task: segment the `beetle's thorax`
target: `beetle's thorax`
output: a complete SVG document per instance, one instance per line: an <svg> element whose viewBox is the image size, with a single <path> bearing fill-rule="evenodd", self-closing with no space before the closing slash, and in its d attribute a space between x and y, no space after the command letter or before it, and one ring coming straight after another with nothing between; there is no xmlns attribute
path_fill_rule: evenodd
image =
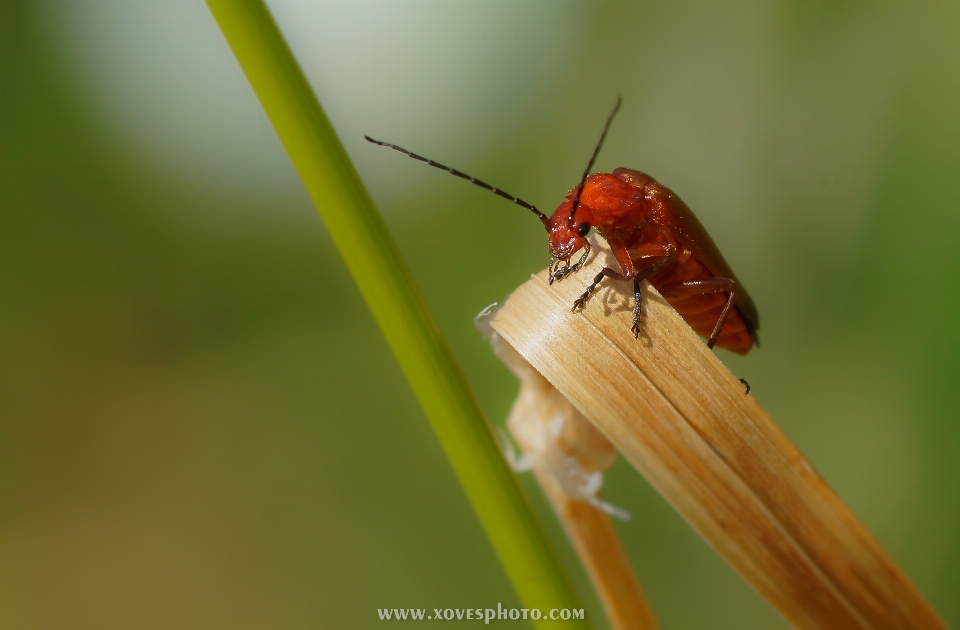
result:
<svg viewBox="0 0 960 630"><path fill-rule="evenodd" d="M605 238L622 238L621 231L633 232L641 228L646 219L640 216L643 192L647 181L636 177L643 174L628 171L622 174L619 169L613 173L596 173L587 178L580 193L574 217L570 215L577 193L576 188L568 192L565 201L560 204L547 223L551 256L560 260L567 260L583 247L584 240L580 230L584 224L595 229Z"/></svg>

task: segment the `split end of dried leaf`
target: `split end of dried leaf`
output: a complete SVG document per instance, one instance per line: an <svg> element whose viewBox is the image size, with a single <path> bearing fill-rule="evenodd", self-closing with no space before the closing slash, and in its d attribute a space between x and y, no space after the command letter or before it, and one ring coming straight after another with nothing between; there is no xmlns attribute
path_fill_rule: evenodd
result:
<svg viewBox="0 0 960 630"><path fill-rule="evenodd" d="M612 627L617 630L656 630L660 627L648 600L624 550L610 517L629 518L628 513L602 500L600 493L604 473L614 464L617 455L615 447L561 394L495 332L478 319L478 325L490 341L496 354L520 379L520 391L508 417L507 427L523 453L519 459L506 444L508 458L517 471L532 470L584 566L597 592Z"/></svg>

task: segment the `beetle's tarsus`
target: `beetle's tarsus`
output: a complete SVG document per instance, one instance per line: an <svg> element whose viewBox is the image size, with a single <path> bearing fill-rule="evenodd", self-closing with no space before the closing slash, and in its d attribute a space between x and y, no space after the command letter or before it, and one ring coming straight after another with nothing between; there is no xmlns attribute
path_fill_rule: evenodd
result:
<svg viewBox="0 0 960 630"><path fill-rule="evenodd" d="M574 301L572 309L572 312L576 312L578 309L582 310L585 306L589 298L591 292L592 291L588 289L584 294Z"/></svg>

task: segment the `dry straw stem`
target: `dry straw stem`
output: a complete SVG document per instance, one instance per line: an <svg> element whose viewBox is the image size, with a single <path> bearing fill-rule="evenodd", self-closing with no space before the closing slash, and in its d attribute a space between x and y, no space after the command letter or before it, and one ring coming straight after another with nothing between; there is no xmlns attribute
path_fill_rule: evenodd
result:
<svg viewBox="0 0 960 630"><path fill-rule="evenodd" d="M526 457L531 459L534 474L582 562L599 597L613 630L658 630L660 626L637 578L608 514L584 499L590 494L597 502L596 488L586 489L585 477L602 476L617 459L616 449L568 400L496 333L481 324L481 330L487 333L496 354L520 379L520 391L508 417L508 429Z"/></svg>
<svg viewBox="0 0 960 630"><path fill-rule="evenodd" d="M598 428L726 561L795 627L829 629L913 629L946 628L945 624L889 556L754 399L657 292L645 284L640 340L629 333L633 301L626 283L606 282L581 313L571 313L570 306L588 280L605 265L616 266L605 247L594 247L596 254L580 274L550 286L543 271L517 289L493 318L490 325Z"/></svg>

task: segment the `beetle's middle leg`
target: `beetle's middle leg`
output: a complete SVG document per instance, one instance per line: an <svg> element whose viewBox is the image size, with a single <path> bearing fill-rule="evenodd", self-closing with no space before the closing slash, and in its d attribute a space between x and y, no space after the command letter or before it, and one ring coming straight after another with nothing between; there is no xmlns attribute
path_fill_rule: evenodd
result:
<svg viewBox="0 0 960 630"><path fill-rule="evenodd" d="M641 303L642 298L641 289L641 282L659 271L671 260L669 256L662 256L654 263L632 274L635 301L634 308L634 316L631 330L638 339L640 332ZM604 268L594 279L583 294L574 302L572 311L584 308L589 297L596 289L603 278L607 277L617 280L630 280L631 277L617 272L610 268Z"/></svg>
<svg viewBox="0 0 960 630"><path fill-rule="evenodd" d="M635 299L633 323L630 331L634 333L635 339L639 338L640 332L641 304L641 282L647 278L661 270L671 259L669 255L661 258L654 263L637 272L634 278L634 295Z"/></svg>
<svg viewBox="0 0 960 630"><path fill-rule="evenodd" d="M589 297L596 289L605 276L615 280L628 280L628 277L608 267L603 269L597 274L592 283L588 286L583 294L573 302L572 312L584 308Z"/></svg>

